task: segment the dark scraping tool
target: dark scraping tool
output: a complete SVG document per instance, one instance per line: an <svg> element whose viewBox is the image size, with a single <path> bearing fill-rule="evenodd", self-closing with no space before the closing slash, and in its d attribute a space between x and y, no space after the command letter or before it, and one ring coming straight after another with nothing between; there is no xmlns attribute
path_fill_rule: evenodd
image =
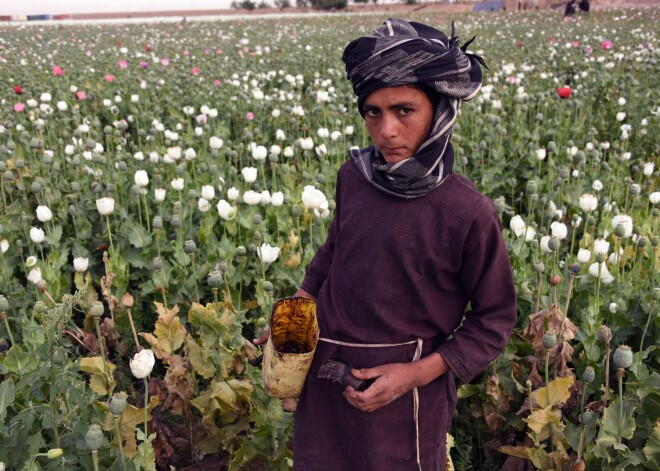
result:
<svg viewBox="0 0 660 471"><path fill-rule="evenodd" d="M337 357L331 357L324 361L319 370L317 377L323 379L328 379L334 382L338 382L345 386L350 386L359 391L363 391L369 387L373 382L373 379L367 380L361 380L353 376L351 372L353 367L349 361L345 358L336 356Z"/></svg>

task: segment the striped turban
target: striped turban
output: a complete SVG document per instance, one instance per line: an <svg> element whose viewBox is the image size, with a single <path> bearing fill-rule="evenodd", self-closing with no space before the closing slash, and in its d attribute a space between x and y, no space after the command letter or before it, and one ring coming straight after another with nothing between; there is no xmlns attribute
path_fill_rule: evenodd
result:
<svg viewBox="0 0 660 471"><path fill-rule="evenodd" d="M450 141L452 127L457 115L459 100L468 100L474 97L481 87L482 73L479 64L486 66L482 58L465 51L474 38L461 47L452 27L451 39L440 31L424 24L391 18L368 35L354 40L346 47L342 59L346 65L347 78L352 82L353 90L358 98L358 109L364 117L363 103L372 92L384 87L411 85L437 96L436 105L430 134L413 157L395 164L387 164L374 146L358 150L351 150L349 154L364 176L379 189L399 198L414 198L422 196L439 186L450 172L453 164L453 150Z"/></svg>

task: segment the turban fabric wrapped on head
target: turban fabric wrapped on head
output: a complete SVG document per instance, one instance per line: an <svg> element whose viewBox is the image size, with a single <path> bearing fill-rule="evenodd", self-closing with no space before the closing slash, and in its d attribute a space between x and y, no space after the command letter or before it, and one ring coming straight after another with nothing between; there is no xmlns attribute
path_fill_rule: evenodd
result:
<svg viewBox="0 0 660 471"><path fill-rule="evenodd" d="M472 99L481 88L482 74L479 64L486 65L481 57L465 52L472 39L461 48L452 23L452 35L450 39L440 31L424 24L391 18L368 35L354 40L346 47L342 59L346 65L347 78L352 82L353 90L358 98L358 109L364 117L363 104L369 95L380 88L405 85L415 86L438 97L430 133L412 158L393 164L386 163L379 151L373 146L358 150L351 150L349 154L364 176L380 190L399 198L414 198L422 196L439 186L450 172L453 164L453 150L450 141L452 127L457 115L459 101Z"/></svg>

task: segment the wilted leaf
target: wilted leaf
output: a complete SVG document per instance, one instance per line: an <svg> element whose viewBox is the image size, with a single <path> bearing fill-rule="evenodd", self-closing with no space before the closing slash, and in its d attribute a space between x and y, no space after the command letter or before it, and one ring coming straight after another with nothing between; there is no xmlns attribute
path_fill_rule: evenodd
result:
<svg viewBox="0 0 660 471"><path fill-rule="evenodd" d="M242 380L232 379L228 381L212 381L208 389L190 402L204 415L213 416L214 412L218 411L221 416L233 412L241 410L241 404L246 403L250 403L250 395L253 390L252 384L247 380Z"/></svg>
<svg viewBox="0 0 660 471"><path fill-rule="evenodd" d="M159 350L165 354L170 355L179 349L183 344L185 338L186 332L177 315L179 309L177 305L169 309L159 302L155 302L156 307L158 314L158 318L155 325L154 335L157 339L156 344ZM151 338L150 344L154 346ZM144 335L142 336L149 341Z"/></svg>
<svg viewBox="0 0 660 471"><path fill-rule="evenodd" d="M203 348L192 338L188 337L186 340L186 344L188 348L188 359L195 372L204 378L209 379L214 376L216 369L211 357L209 350Z"/></svg>
<svg viewBox="0 0 660 471"><path fill-rule="evenodd" d="M651 469L660 469L659 465L660 461L660 421L655 423L652 433L650 434L646 444L642 450L647 460L650 465L655 467Z"/></svg>
<svg viewBox="0 0 660 471"><path fill-rule="evenodd" d="M84 372L91 374L90 382L89 384L91 389L99 395L108 395L114 388L115 383L113 373L116 368L117 367L108 361L105 362L108 371L104 370L102 357L87 357L81 359L79 369Z"/></svg>
<svg viewBox="0 0 660 471"><path fill-rule="evenodd" d="M192 382L189 369L184 362L183 358L178 355L171 356L171 361L163 382L166 386L168 391L168 396L164 407L171 407L172 414L179 415L183 415L187 405L194 395Z"/></svg>
<svg viewBox="0 0 660 471"><path fill-rule="evenodd" d="M542 441L550 436L550 431L553 426L560 430L563 429L563 425L561 421L561 411L557 410L543 409L536 409L531 415L524 420L528 425L528 427L538 435L538 439Z"/></svg>
<svg viewBox="0 0 660 471"><path fill-rule="evenodd" d="M511 456L515 456L521 458L529 459L531 449L523 446L503 446L498 448L497 447L497 451Z"/></svg>
<svg viewBox="0 0 660 471"><path fill-rule="evenodd" d="M561 404L565 402L570 396L570 389L574 382L575 376L571 375L562 378L558 378L552 381L547 386L542 386L533 392L533 396L536 403L540 408L544 408L550 405Z"/></svg>
<svg viewBox="0 0 660 471"><path fill-rule="evenodd" d="M144 408L138 408L128 403L126 409L121 416L120 428L120 432L124 445L124 452L127 457L131 458L135 456L137 452L136 430L138 427L142 428L144 423ZM97 403L97 405L103 409L106 413L103 429L107 431L114 431L114 420L106 403ZM147 420L151 419L151 413L155 407L159 404L159 397L150 395L147 410Z"/></svg>

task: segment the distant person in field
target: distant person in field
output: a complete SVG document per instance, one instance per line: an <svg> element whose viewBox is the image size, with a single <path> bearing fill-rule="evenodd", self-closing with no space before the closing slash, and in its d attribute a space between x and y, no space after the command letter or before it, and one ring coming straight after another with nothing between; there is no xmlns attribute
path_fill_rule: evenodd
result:
<svg viewBox="0 0 660 471"><path fill-rule="evenodd" d="M589 13L590 8L590 4L589 0L581 0L579 4L579 8L582 13Z"/></svg>
<svg viewBox="0 0 660 471"><path fill-rule="evenodd" d="M481 88L483 59L465 51L471 40L461 48L453 32L451 37L427 25L392 18L366 36L353 40L344 51L343 60L357 100L357 106L374 145L349 151L349 159L339 169L336 191L336 212L325 243L317 252L296 295L315 298L321 337L295 414L293 463L295 471L444 471L446 466L446 436L457 404L455 377L467 383L503 351L516 321L516 297L508 253L502 238L500 221L491 200L480 194L472 182L452 172L454 153L450 140L460 101L472 99ZM352 375L361 380L374 380L363 392L317 377L321 362L336 355L345 358L356 368ZM265 343L267 333L255 343Z"/></svg>
<svg viewBox="0 0 660 471"><path fill-rule="evenodd" d="M576 12L576 0L571 0L566 4L564 14L565 17L569 17L573 16Z"/></svg>

